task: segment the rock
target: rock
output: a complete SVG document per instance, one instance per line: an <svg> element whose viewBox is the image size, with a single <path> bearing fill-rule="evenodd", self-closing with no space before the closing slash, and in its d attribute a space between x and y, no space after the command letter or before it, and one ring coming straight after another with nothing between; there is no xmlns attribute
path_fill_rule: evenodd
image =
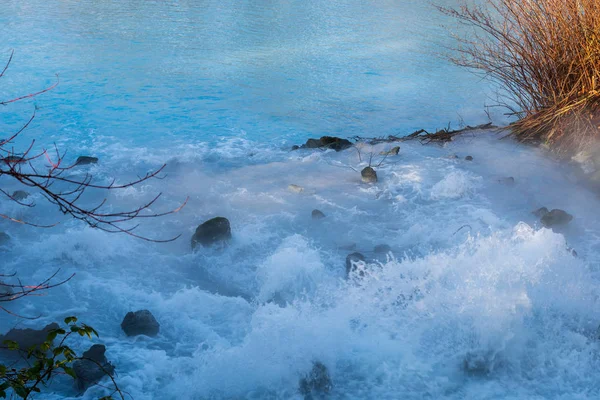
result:
<svg viewBox="0 0 600 400"><path fill-rule="evenodd" d="M346 139L335 137L328 136L324 136L319 139L308 139L306 143L301 147L312 149L321 148L325 148L332 149L336 151L340 151L348 148L352 146L352 143Z"/></svg>
<svg viewBox="0 0 600 400"><path fill-rule="evenodd" d="M350 254L346 257L346 273L348 276L352 273L358 270L358 265L366 263L366 261L365 256L358 252L355 252ZM364 275L364 271L360 271L360 275Z"/></svg>
<svg viewBox="0 0 600 400"><path fill-rule="evenodd" d="M380 155L387 156L388 156L398 155L401 147L397 146L395 147L394 147L388 151L384 151L380 152Z"/></svg>
<svg viewBox="0 0 600 400"><path fill-rule="evenodd" d="M27 160L21 156L11 155L12 156L8 156L1 159L8 164L16 164L25 163Z"/></svg>
<svg viewBox="0 0 600 400"><path fill-rule="evenodd" d="M225 243L232 238L230 224L229 220L223 217L217 217L212 219L211 219L198 226L192 238L191 243L193 249L199 244L206 247L219 243L221 244Z"/></svg>
<svg viewBox="0 0 600 400"><path fill-rule="evenodd" d="M544 207L542 207L532 212L532 214L540 218L544 216L549 213L549 212L548 208Z"/></svg>
<svg viewBox="0 0 600 400"><path fill-rule="evenodd" d="M569 214L565 211L560 209L554 209L541 217L541 222L545 227L549 227L561 225L565 225L570 222L573 218L573 216Z"/></svg>
<svg viewBox="0 0 600 400"><path fill-rule="evenodd" d="M371 167L365 167L361 172L362 181L366 183L374 183L378 181L377 174L375 170Z"/></svg>
<svg viewBox="0 0 600 400"><path fill-rule="evenodd" d="M376 246L375 246L373 251L375 252L373 253L385 254L391 252L391 250L392 250L390 246L386 244L380 244Z"/></svg>
<svg viewBox="0 0 600 400"><path fill-rule="evenodd" d="M304 188L300 186L294 184L290 184L288 187L288 190L295 193L302 193L304 190Z"/></svg>
<svg viewBox="0 0 600 400"><path fill-rule="evenodd" d="M514 177L504 177L506 178L501 178L497 181L500 183L505 185L510 186L515 184L515 180Z"/></svg>
<svg viewBox="0 0 600 400"><path fill-rule="evenodd" d="M156 336L159 331L160 325L150 311L146 310L141 310L134 312L128 312L121 323L121 327L127 336L145 335L148 336Z"/></svg>
<svg viewBox="0 0 600 400"><path fill-rule="evenodd" d="M94 164L98 162L98 158L97 157L83 156L79 156L76 161L75 164L76 165L83 165Z"/></svg>
<svg viewBox="0 0 600 400"><path fill-rule="evenodd" d="M293 151L300 149L301 148L297 145L293 145L291 149Z"/></svg>
<svg viewBox="0 0 600 400"><path fill-rule="evenodd" d="M4 232L0 231L0 246L5 246L9 244L11 240L11 237L7 234Z"/></svg>
<svg viewBox="0 0 600 400"><path fill-rule="evenodd" d="M352 143L346 139L335 137L325 136L320 138L320 142L322 147L330 148L336 151L340 151L352 147Z"/></svg>
<svg viewBox="0 0 600 400"><path fill-rule="evenodd" d="M29 328L23 329L12 329L8 331L6 335L0 335L0 344L7 340L16 342L21 350L27 350L33 347L37 347L46 341L48 333L53 330L59 329L59 325L56 323L52 323L45 326L43 329L39 330Z"/></svg>
<svg viewBox="0 0 600 400"><path fill-rule="evenodd" d="M25 191L21 190L16 190L18 191L13 192L11 196L14 200L21 201L26 199L29 195L29 193Z"/></svg>
<svg viewBox="0 0 600 400"><path fill-rule="evenodd" d="M471 156L466 156L465 159L467 161L473 161L473 157Z"/></svg>
<svg viewBox="0 0 600 400"><path fill-rule="evenodd" d="M314 220L322 219L326 217L324 213L319 210L316 209L312 211L311 215Z"/></svg>
<svg viewBox="0 0 600 400"><path fill-rule="evenodd" d="M320 140L316 139L308 139L304 146L305 147L311 149L321 148L321 144Z"/></svg>
<svg viewBox="0 0 600 400"><path fill-rule="evenodd" d="M333 385L326 366L320 362L313 362L313 367L309 374L299 380L299 392L307 399L311 399L313 395L320 396L327 394L331 391Z"/></svg>
<svg viewBox="0 0 600 400"><path fill-rule="evenodd" d="M73 367L76 377L75 384L78 390L82 393L90 387L94 385L106 375L112 375L115 369L115 367L109 362L105 356L106 347L104 345L96 344L90 347L90 349L83 353L81 359L74 362Z"/></svg>

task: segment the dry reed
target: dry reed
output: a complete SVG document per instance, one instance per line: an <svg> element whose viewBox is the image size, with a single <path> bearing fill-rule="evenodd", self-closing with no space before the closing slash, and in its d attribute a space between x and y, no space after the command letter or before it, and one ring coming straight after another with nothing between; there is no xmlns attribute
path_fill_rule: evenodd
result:
<svg viewBox="0 0 600 400"><path fill-rule="evenodd" d="M456 36L459 44L451 58L456 64L482 72L488 77L500 84L502 90L499 103L509 108L510 113L518 117L518 121L512 124L512 134L521 141L547 144L558 153L580 149L593 140L600 138L600 0L485 0L482 5L464 4L457 8L438 7L441 11L474 29L469 36Z"/></svg>

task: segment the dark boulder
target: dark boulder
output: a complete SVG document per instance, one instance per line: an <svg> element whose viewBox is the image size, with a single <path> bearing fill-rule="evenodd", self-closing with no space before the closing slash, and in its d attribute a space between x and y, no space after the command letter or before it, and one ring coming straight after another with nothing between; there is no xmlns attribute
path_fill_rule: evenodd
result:
<svg viewBox="0 0 600 400"><path fill-rule="evenodd" d="M134 312L128 312L121 323L121 327L127 336L145 335L150 336L156 336L159 331L160 325L150 311L146 310L141 310Z"/></svg>
<svg viewBox="0 0 600 400"><path fill-rule="evenodd" d="M321 147L321 143L320 140L316 139L308 139L304 146L305 148L314 149L319 148Z"/></svg>
<svg viewBox="0 0 600 400"><path fill-rule="evenodd" d="M376 171L371 167L369 166L370 167L365 167L361 172L362 181L366 183L376 183L378 180Z"/></svg>
<svg viewBox="0 0 600 400"><path fill-rule="evenodd" d="M199 244L205 247L218 243L223 243L228 241L232 237L230 224L229 220L223 217L217 217L212 219L211 219L198 226L192 238L191 243L193 249Z"/></svg>
<svg viewBox="0 0 600 400"><path fill-rule="evenodd" d="M320 138L321 146L332 149L336 151L340 151L348 148L352 146L352 143L346 139L335 137L325 136Z"/></svg>
<svg viewBox="0 0 600 400"><path fill-rule="evenodd" d="M473 161L473 157L471 156L466 156L465 159L467 161Z"/></svg>
<svg viewBox="0 0 600 400"><path fill-rule="evenodd" d="M366 261L365 256L358 252L355 252L350 254L346 257L346 274L349 275L354 272L356 272L358 268L357 269L358 264L365 263ZM362 275L364 274L361 270L360 273Z"/></svg>
<svg viewBox="0 0 600 400"><path fill-rule="evenodd" d="M542 216L541 219L542 224L546 227L551 227L556 226L565 225L570 222L573 218L573 216L569 214L565 211L560 209L554 209Z"/></svg>
<svg viewBox="0 0 600 400"><path fill-rule="evenodd" d="M21 190L16 190L18 191L13 192L11 196L14 200L19 201L25 200L29 195L29 193L25 191Z"/></svg>
<svg viewBox="0 0 600 400"><path fill-rule="evenodd" d="M352 143L346 139L335 137L328 136L324 136L319 139L308 139L306 143L301 148L315 149L320 148L332 149L336 151L340 151L348 148L352 146Z"/></svg>
<svg viewBox="0 0 600 400"><path fill-rule="evenodd" d="M94 385L104 377L104 376L113 374L115 367L109 362L105 356L106 349L105 345L95 344L90 349L83 353L81 359L74 362L73 367L76 377L75 383L77 390L81 393L85 392L89 387Z"/></svg>
<svg viewBox="0 0 600 400"><path fill-rule="evenodd" d="M296 145L293 145L291 149L293 151L300 149L300 146Z"/></svg>
<svg viewBox="0 0 600 400"><path fill-rule="evenodd" d="M299 380L299 390L305 399L312 399L313 396L320 397L329 393L333 386L327 367L320 362L314 362L311 372Z"/></svg>
<svg viewBox="0 0 600 400"><path fill-rule="evenodd" d="M97 157L83 156L79 156L76 161L75 164L76 165L83 165L94 164L98 162L98 158Z"/></svg>
<svg viewBox="0 0 600 400"><path fill-rule="evenodd" d="M316 209L312 211L311 215L314 220L322 219L326 217L324 213L317 209Z"/></svg>
<svg viewBox="0 0 600 400"><path fill-rule="evenodd" d="M6 335L0 335L0 344L7 340L16 342L21 350L27 350L33 347L37 347L46 341L48 335L52 330L59 329L59 325L56 323L52 323L39 330L29 328L21 329L12 329L8 331Z"/></svg>

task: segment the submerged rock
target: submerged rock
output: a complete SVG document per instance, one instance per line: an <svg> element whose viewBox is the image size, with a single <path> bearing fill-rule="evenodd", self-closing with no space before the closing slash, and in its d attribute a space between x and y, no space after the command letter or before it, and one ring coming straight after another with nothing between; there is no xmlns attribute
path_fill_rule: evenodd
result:
<svg viewBox="0 0 600 400"><path fill-rule="evenodd" d="M11 196L14 199L18 201L20 201L25 200L28 196L29 198L29 193L25 191L21 190L16 190L18 191L13 192Z"/></svg>
<svg viewBox="0 0 600 400"><path fill-rule="evenodd" d="M511 186L515 184L515 180L514 177L503 177L505 178L501 178L497 181L500 183L509 186Z"/></svg>
<svg viewBox="0 0 600 400"><path fill-rule="evenodd" d="M191 240L192 250L199 244L206 247L219 243L223 244L232 238L230 223L228 219L223 217L215 217L198 226Z"/></svg>
<svg viewBox="0 0 600 400"><path fill-rule="evenodd" d="M105 356L106 347L104 345L96 344L82 354L81 359L74 362L73 367L76 377L75 384L78 390L82 393L86 390L100 381L104 376L113 374L115 367L109 362Z"/></svg>
<svg viewBox="0 0 600 400"><path fill-rule="evenodd" d="M84 165L93 164L97 163L99 159L97 157L83 156L79 156L76 161L75 164L76 165Z"/></svg>
<svg viewBox="0 0 600 400"><path fill-rule="evenodd" d="M303 395L305 399L312 399L312 395L321 396L330 392L333 386L327 367L319 361L313 363L313 367L309 374L299 380L299 392Z"/></svg>
<svg viewBox="0 0 600 400"><path fill-rule="evenodd" d="M321 148L325 148L332 149L336 151L340 151L348 148L352 146L352 143L346 139L340 138L338 137L324 136L319 139L308 139L306 143L301 147L311 149Z"/></svg>
<svg viewBox="0 0 600 400"><path fill-rule="evenodd" d="M365 167L361 172L362 181L366 183L376 183L378 180L376 171L371 167L369 166L370 167Z"/></svg>
<svg viewBox="0 0 600 400"><path fill-rule="evenodd" d="M495 353L491 351L485 352L471 352L467 353L463 361L463 369L468 375L477 376L488 375L493 372L495 368L499 366L500 361Z"/></svg>
<svg viewBox="0 0 600 400"><path fill-rule="evenodd" d="M304 188L300 186L294 184L290 184L289 186L288 184L288 190L295 193L302 193L304 190Z"/></svg>
<svg viewBox="0 0 600 400"><path fill-rule="evenodd" d="M400 146L395 146L397 147L394 147L388 151L384 151L380 152L380 155L387 156L389 156L398 155L400 150Z"/></svg>
<svg viewBox="0 0 600 400"><path fill-rule="evenodd" d="M293 151L297 150L301 147L297 145L293 145L291 149Z"/></svg>
<svg viewBox="0 0 600 400"><path fill-rule="evenodd" d="M346 272L347 276L348 276L357 271L359 265L366 263L366 261L365 256L358 252L355 252L350 254L346 257ZM360 274L362 275L365 273L361 271L360 270Z"/></svg>
<svg viewBox="0 0 600 400"><path fill-rule="evenodd" d="M0 231L0 246L5 246L9 244L11 240L11 237L7 234L4 232Z"/></svg>
<svg viewBox="0 0 600 400"><path fill-rule="evenodd" d="M17 164L24 163L27 161L24 157L15 155L11 155L3 158L1 159L8 164Z"/></svg>
<svg viewBox="0 0 600 400"><path fill-rule="evenodd" d="M322 219L326 217L324 213L317 209L316 209L312 211L311 215L314 220Z"/></svg>
<svg viewBox="0 0 600 400"><path fill-rule="evenodd" d="M470 156L466 156L465 159L467 161L473 161L473 157L469 155Z"/></svg>
<svg viewBox="0 0 600 400"><path fill-rule="evenodd" d="M160 326L156 319L149 310L141 310L134 312L128 312L121 324L121 327L127 336L134 336L138 335L155 336L158 334Z"/></svg>
<svg viewBox="0 0 600 400"><path fill-rule="evenodd" d="M560 209L554 209L542 216L541 219L542 224L546 227L551 227L556 226L565 225L570 222L573 218L573 216L569 214L565 211Z"/></svg>
<svg viewBox="0 0 600 400"><path fill-rule="evenodd" d="M21 350L27 350L33 347L37 347L46 341L48 334L51 330L59 329L59 325L56 323L52 323L39 330L29 328L21 329L12 329L7 332L6 335L0 335L0 344L7 340L16 342Z"/></svg>

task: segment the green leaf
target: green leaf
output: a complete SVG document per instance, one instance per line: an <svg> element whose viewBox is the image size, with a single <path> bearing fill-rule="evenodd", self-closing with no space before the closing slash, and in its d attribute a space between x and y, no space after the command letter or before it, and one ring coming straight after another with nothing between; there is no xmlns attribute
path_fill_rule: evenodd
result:
<svg viewBox="0 0 600 400"><path fill-rule="evenodd" d="M19 346L17 342L10 340L5 340L4 339L3 344L7 346L9 350L18 350L19 348Z"/></svg>
<svg viewBox="0 0 600 400"><path fill-rule="evenodd" d="M77 377L73 368L67 366L63 366L60 368L62 368L64 372L73 378L76 379Z"/></svg>
<svg viewBox="0 0 600 400"><path fill-rule="evenodd" d="M65 321L65 324L69 325L69 324L77 322L77 318L74 316L69 317L65 318L64 323Z"/></svg>

